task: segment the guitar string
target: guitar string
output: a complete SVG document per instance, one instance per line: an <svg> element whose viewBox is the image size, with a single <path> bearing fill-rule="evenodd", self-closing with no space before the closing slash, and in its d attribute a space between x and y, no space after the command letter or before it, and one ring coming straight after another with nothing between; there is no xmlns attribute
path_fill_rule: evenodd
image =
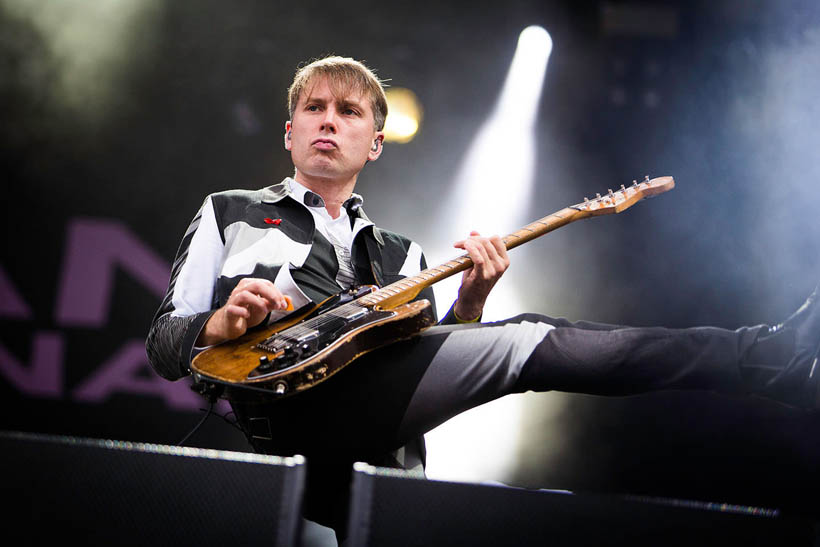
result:
<svg viewBox="0 0 820 547"><path fill-rule="evenodd" d="M345 312L352 312L354 308L365 308L379 303L405 291L413 289L418 285L447 273L454 268L459 266L470 260L468 256L462 255L443 264L424 270L412 277L404 279L381 288L375 292L364 296L356 301L344 304L317 317L305 321L276 333L264 341L263 344L278 337L299 338L312 332L338 319L345 319L349 317ZM522 229L531 233L536 230L530 228L543 223L541 219ZM510 237L520 238L517 232L506 236L505 240Z"/></svg>
<svg viewBox="0 0 820 547"><path fill-rule="evenodd" d="M366 295L355 301L349 302L315 317L276 333L262 342L264 344L278 337L298 338L322 327L338 319L346 319L350 316L346 312L355 312L354 308L366 309L367 305L374 305L403 291L412 289L425 280L421 277L421 273L417 275L386 286L373 293ZM379 292L383 294L387 291L397 291L382 298ZM359 302L363 299L367 299L367 302Z"/></svg>
<svg viewBox="0 0 820 547"><path fill-rule="evenodd" d="M413 289L420 284L450 272L454 268L459 266L470 260L468 256L462 255L443 264L424 270L414 276L393 283L379 289L375 292L364 296L356 301L344 304L317 317L305 321L276 333L262 342L263 345L278 338L299 338L312 332L338 319L345 319L349 316L345 312L352 312L354 307L364 309L368 306L375 305L403 292Z"/></svg>

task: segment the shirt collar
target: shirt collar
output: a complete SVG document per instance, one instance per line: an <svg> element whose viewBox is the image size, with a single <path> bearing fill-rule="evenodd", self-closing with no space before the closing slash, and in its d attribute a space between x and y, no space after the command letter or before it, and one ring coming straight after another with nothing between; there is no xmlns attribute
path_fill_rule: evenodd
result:
<svg viewBox="0 0 820 547"><path fill-rule="evenodd" d="M282 182L275 184L263 189L261 201L265 203L275 203L280 201L288 195L300 203L304 203L305 195L309 190L292 178L287 176ZM368 225L374 225L367 216L362 208L363 200L362 196L353 192L351 197L346 200L343 205L349 212L351 216L357 217L363 221ZM373 235L380 245L384 245L385 243L379 229L373 226Z"/></svg>
<svg viewBox="0 0 820 547"><path fill-rule="evenodd" d="M288 193L297 201L309 207L325 207L325 202L321 196L313 192L297 181L292 178L288 177L282 183L288 187ZM361 207L363 203L363 199L361 195L352 192L350 197L342 204L349 214L355 214Z"/></svg>

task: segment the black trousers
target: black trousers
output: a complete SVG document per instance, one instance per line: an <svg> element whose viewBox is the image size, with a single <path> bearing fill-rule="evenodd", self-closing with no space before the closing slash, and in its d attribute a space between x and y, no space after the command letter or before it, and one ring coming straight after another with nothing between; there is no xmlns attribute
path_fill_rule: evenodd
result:
<svg viewBox="0 0 820 547"><path fill-rule="evenodd" d="M390 454L401 447L418 442L420 436L459 413L511 393L553 390L611 396L623 396L661 390L695 389L737 393L747 391L739 365L765 325L734 330L706 327L685 329L635 328L586 322L573 322L530 313L494 323L434 327L411 340L398 342L365 355L328 380L302 394L272 403L231 403L240 422L256 452L281 455L303 454L309 462L305 517L334 528L344 538L351 468L354 461L365 461L375 465L396 465Z"/></svg>

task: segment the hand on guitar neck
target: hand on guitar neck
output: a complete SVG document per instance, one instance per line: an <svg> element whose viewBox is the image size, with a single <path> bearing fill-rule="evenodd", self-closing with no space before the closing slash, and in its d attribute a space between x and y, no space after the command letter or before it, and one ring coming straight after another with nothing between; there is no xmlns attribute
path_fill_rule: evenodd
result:
<svg viewBox="0 0 820 547"><path fill-rule="evenodd" d="M491 290L509 266L510 262L505 244L500 236L496 235L489 238L480 236L478 232L472 231L469 237L454 244L455 248L467 251L473 263L473 267L465 271L462 277L462 282L454 309L456 316L463 321L474 321L480 318L487 298Z"/></svg>

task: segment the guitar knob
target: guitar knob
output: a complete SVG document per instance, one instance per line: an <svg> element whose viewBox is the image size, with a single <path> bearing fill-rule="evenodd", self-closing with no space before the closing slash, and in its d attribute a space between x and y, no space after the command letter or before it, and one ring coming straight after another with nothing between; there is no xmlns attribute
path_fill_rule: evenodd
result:
<svg viewBox="0 0 820 547"><path fill-rule="evenodd" d="M267 370L271 368L272 364L268 358L268 357L264 355L259 358L259 362L258 369L263 371Z"/></svg>
<svg viewBox="0 0 820 547"><path fill-rule="evenodd" d="M274 387L273 390L276 395L284 395L287 391L288 387L286 383L281 381L274 383Z"/></svg>

